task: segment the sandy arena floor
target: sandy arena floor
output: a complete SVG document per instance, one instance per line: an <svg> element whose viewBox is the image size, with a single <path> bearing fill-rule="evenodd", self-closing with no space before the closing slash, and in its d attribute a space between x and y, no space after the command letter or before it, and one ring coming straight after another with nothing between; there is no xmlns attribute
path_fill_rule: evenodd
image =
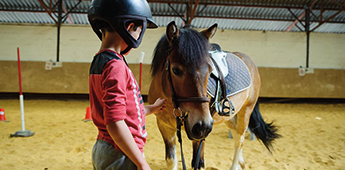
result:
<svg viewBox="0 0 345 170"><path fill-rule="evenodd" d="M71 170L92 169L91 160L91 150L98 132L92 122L83 122L88 101L76 100L24 100L26 129L36 132L34 136L26 138L10 138L11 133L21 130L19 100L0 100L0 108L4 108L6 117L10 122L0 122L0 170L42 170L46 169L53 170ZM345 104L272 104L264 103L260 105L262 114L266 120L270 121L274 120L276 125L280 126L279 133L284 136L275 143L275 151L271 155L259 141L250 141L248 132L243 153L246 163L246 169L269 170L345 170ZM206 141L205 157L206 161L206 170L226 170L230 167L234 149L234 143L232 139L228 139L228 130L224 124L215 126L212 132ZM164 152L164 147L162 139L156 125L155 116L147 116L148 141L145 150L145 154L148 162L153 170L165 169ZM184 149L187 166L190 167L191 153L191 144L184 135ZM177 148L179 156L179 146Z"/></svg>

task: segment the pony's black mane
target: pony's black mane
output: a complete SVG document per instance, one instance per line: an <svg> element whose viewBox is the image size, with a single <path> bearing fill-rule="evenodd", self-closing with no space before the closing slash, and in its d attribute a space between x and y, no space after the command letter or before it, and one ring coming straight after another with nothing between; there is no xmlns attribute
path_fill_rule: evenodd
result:
<svg viewBox="0 0 345 170"><path fill-rule="evenodd" d="M205 36L193 29L184 28L179 29L179 34L176 42L175 43L174 48L177 48L178 53L181 57L181 63L183 63L189 68L189 72L194 70L203 63L207 61L205 56L208 56L209 43ZM151 73L152 77L158 72L162 70L165 62L167 57L168 57L169 53L172 48L166 38L166 35L163 35L156 47L154 51L154 56L151 65Z"/></svg>

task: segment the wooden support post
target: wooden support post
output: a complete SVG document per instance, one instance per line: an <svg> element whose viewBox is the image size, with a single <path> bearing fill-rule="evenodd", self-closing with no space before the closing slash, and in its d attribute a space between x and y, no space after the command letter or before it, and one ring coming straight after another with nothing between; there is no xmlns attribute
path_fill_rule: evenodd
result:
<svg viewBox="0 0 345 170"><path fill-rule="evenodd" d="M62 0L58 0L58 16L57 31L57 54L56 59L57 57L56 61L59 62L60 45L60 34L62 19Z"/></svg>

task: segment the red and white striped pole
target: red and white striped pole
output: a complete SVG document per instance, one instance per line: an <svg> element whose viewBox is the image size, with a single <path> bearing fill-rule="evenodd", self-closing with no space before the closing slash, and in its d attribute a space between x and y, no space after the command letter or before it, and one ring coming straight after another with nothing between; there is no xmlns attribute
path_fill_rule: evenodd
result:
<svg viewBox="0 0 345 170"><path fill-rule="evenodd" d="M21 119L21 131L18 131L13 134L11 134L11 137L28 137L34 135L35 132L31 132L30 130L25 130L25 126L24 111L24 104L22 90L22 86L21 71L20 56L19 47L17 47L17 51L18 65L19 85L19 90L20 96L19 94L20 101Z"/></svg>
<svg viewBox="0 0 345 170"><path fill-rule="evenodd" d="M22 91L22 86L21 71L20 56L19 46L18 48L17 46L17 50L18 66L19 82L19 90L20 94L19 92L20 96L19 94L20 101L21 117L22 127L22 131L25 131L25 127L24 112L23 96Z"/></svg>
<svg viewBox="0 0 345 170"><path fill-rule="evenodd" d="M139 63L140 61L140 67L139 82L139 89L142 90L141 88L142 80L142 65L145 53L145 51L144 53L142 50L141 55Z"/></svg>

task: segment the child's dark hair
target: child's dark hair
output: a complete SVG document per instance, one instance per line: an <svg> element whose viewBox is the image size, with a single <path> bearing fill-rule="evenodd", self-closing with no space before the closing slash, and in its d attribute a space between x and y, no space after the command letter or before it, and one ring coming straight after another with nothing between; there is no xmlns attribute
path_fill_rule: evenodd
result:
<svg viewBox="0 0 345 170"><path fill-rule="evenodd" d="M99 21L97 24L99 29L100 29L102 33L107 32L114 32L115 31L107 22L103 21Z"/></svg>
<svg viewBox="0 0 345 170"><path fill-rule="evenodd" d="M133 30L136 31L138 27L142 26L143 24L143 22L139 20L135 20L125 23L125 25L127 28L130 23L134 23L134 26Z"/></svg>

